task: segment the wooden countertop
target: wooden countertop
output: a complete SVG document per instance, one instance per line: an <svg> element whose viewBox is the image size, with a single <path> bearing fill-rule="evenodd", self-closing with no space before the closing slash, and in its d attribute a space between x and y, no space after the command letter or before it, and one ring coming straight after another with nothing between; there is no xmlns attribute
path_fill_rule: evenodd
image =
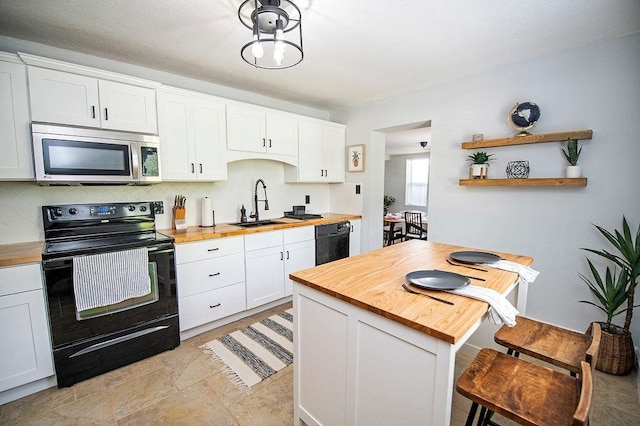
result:
<svg viewBox="0 0 640 426"><path fill-rule="evenodd" d="M0 245L0 267L15 266L23 264L41 262L42 259L43 241L37 241L35 242L31 242L8 244L4 244Z"/></svg>
<svg viewBox="0 0 640 426"><path fill-rule="evenodd" d="M411 271L436 269L485 278L486 281L471 280L472 285L487 287L505 294L518 278L516 273L486 267L488 272L474 271L467 268L449 265L446 260L451 252L465 250L483 250L425 241L414 240L393 245L348 258L290 274L290 278L297 282L427 334L454 345L487 313L488 303L444 292L423 291L454 302L453 306L424 297L408 293L400 286L406 282L405 275ZM532 257L491 251L504 259L529 266L534 261Z"/></svg>
<svg viewBox="0 0 640 426"><path fill-rule="evenodd" d="M279 223L273 225L263 226L256 228L244 228L228 224L221 224L211 228L193 227L180 231L169 229L157 231L163 234L174 237L176 243L182 243L238 235L242 235L279 229L285 229L303 226L308 226L334 222L342 220L361 219L360 215L332 213L324 213L322 219L301 220L286 218L271 219ZM41 262L44 243L43 241L7 244L0 244L0 267L15 266L23 264Z"/></svg>
<svg viewBox="0 0 640 426"><path fill-rule="evenodd" d="M309 226L335 222L343 220L361 219L360 215L332 213L322 213L323 218L319 219L302 220L287 218L268 219L277 222L277 224L261 226L254 228L245 228L229 224L219 224L214 227L206 228L195 226L189 227L185 230L166 229L157 231L163 234L173 237L176 243L183 243L218 238L256 233L281 229L286 229L303 226Z"/></svg>

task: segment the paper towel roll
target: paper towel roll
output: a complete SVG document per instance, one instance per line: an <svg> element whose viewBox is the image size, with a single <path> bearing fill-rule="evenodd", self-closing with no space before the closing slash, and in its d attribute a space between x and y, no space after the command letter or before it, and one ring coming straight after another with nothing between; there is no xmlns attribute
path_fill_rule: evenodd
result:
<svg viewBox="0 0 640 426"><path fill-rule="evenodd" d="M202 199L201 207L202 205L201 220L201 227L211 227L214 225L213 212L213 206L212 199L206 197Z"/></svg>

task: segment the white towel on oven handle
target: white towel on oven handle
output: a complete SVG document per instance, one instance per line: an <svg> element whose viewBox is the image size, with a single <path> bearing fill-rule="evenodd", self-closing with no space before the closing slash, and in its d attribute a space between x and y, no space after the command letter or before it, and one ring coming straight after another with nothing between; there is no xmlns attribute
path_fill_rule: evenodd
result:
<svg viewBox="0 0 640 426"><path fill-rule="evenodd" d="M511 327L516 324L516 315L520 312L503 296L494 290L483 287L470 285L452 290L445 290L451 293L460 295L487 302L490 306L489 313L489 320L496 325L506 324Z"/></svg>
<svg viewBox="0 0 640 426"><path fill-rule="evenodd" d="M104 253L94 255L74 256L73 261L73 280L76 308L78 312L97 307L115 304L125 300L150 294L151 289L148 268L149 261L147 248L142 248Z"/></svg>

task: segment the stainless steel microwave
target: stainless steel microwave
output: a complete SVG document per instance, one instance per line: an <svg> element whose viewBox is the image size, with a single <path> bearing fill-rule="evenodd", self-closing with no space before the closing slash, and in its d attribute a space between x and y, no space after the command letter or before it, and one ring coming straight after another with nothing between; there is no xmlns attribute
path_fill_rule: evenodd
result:
<svg viewBox="0 0 640 426"><path fill-rule="evenodd" d="M35 122L31 125L36 181L42 185L118 184L127 185L143 185L161 182L159 155L159 136L79 127L64 126Z"/></svg>

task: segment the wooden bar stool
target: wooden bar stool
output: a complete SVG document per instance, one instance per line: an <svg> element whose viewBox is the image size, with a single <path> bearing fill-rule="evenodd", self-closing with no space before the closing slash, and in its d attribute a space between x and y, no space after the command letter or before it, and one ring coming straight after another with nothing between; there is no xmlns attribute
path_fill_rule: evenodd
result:
<svg viewBox="0 0 640 426"><path fill-rule="evenodd" d="M491 420L491 413L495 412L522 425L536 426L587 425L593 392L592 366L582 360L579 376L573 377L545 366L532 363L485 347L481 350L456 382L456 391L473 402L465 425L469 426L473 424L478 405L483 405L478 425L496 425Z"/></svg>
<svg viewBox="0 0 640 426"><path fill-rule="evenodd" d="M515 354L516 358L521 353L570 371L573 376L581 372L581 360L593 365L593 360L597 355L601 337L600 325L595 322L591 328L591 334L582 334L560 327L523 317L518 315L514 327L502 326L494 336L495 343L508 348L508 354Z"/></svg>

